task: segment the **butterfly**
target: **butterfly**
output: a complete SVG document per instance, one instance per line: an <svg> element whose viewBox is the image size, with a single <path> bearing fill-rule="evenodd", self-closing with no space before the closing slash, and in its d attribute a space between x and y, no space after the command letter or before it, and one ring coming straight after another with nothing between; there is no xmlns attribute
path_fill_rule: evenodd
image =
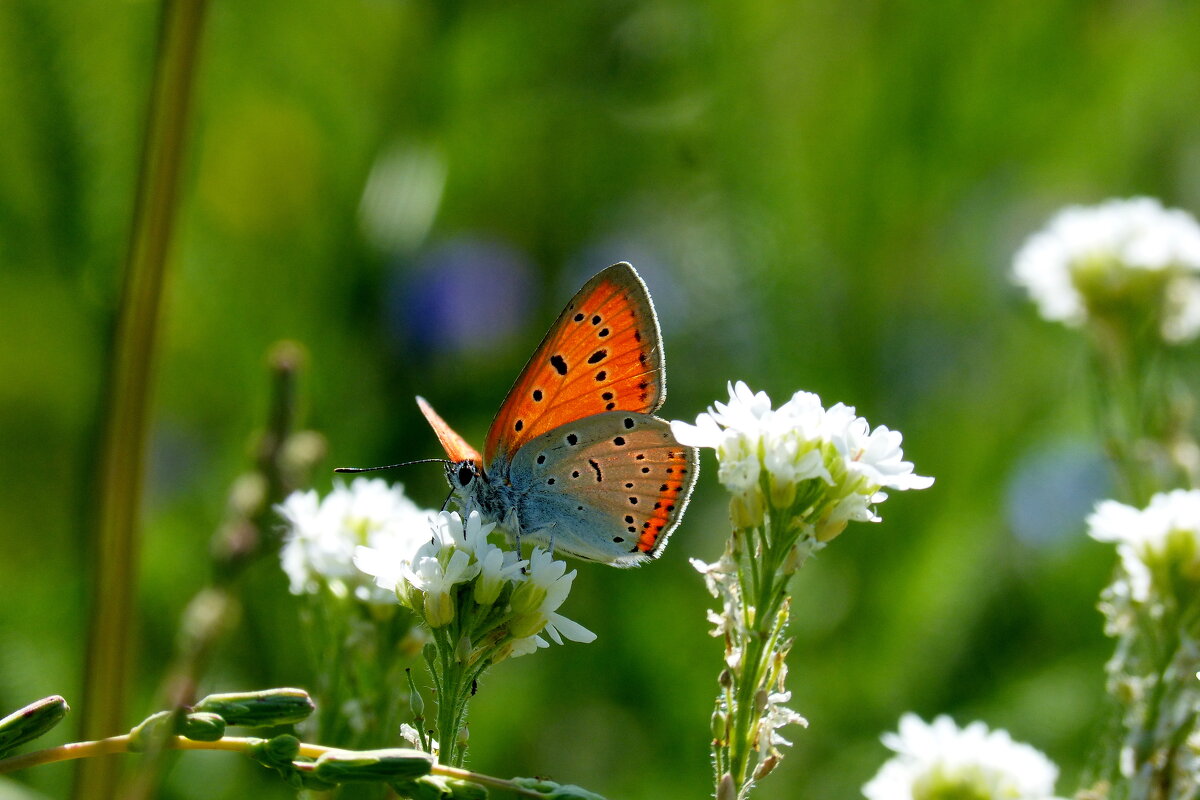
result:
<svg viewBox="0 0 1200 800"><path fill-rule="evenodd" d="M529 360L497 412L487 434L482 455L451 429L421 396L416 401L447 454L446 474L453 493L465 514L477 509L485 521L496 522L519 543L528 540L580 559L622 567L638 565L659 556L682 517L697 476L698 451L676 441L667 422L653 414L665 400L665 369L659 324L645 284L630 264L621 262L599 272L580 289L563 310Z"/></svg>

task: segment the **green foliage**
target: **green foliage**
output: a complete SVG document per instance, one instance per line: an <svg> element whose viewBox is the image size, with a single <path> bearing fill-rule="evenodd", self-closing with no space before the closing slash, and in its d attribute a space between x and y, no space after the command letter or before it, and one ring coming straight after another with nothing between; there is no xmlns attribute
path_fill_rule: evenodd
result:
<svg viewBox="0 0 1200 800"><path fill-rule="evenodd" d="M1200 40L1200 5L1163 2L927 3L695 2L505 4L380 0L214 3L203 44L181 217L168 273L139 571L134 694L127 725L163 705L155 695L186 603L207 581L208 546L231 481L248 466L247 438L266 416L265 351L279 338L300 340L311 352L301 387L306 425L329 437L328 468L433 456L439 449L411 400L419 391L475 443L552 316L588 274L621 258L635 263L660 310L669 366L667 416L690 419L739 376L779 397L804 387L905 432L905 452L936 487L888 501L885 525L851 530L805 569L793 588L792 703L812 724L757 797L853 797L885 756L877 738L906 710L988 721L1052 755L1073 786L1106 719L1102 664L1112 651L1093 605L1112 565L1111 548L1084 540L1082 514L1107 491L1089 413L1083 341L1038 319L1003 277L1014 248L1060 204L1142 192L1200 210L1200 84L1188 80ZM0 5L0 459L0 708L82 685L98 419L157 26L156 4L11 0ZM699 797L709 790L709 714L720 644L706 635L706 591L686 558L716 559L727 521L709 461L685 520L659 563L631 572L583 566L571 597L571 616L600 635L586 656L569 647L499 665L472 706L472 769L498 775L551 773L615 798ZM245 574L242 624L214 652L210 687L314 684L283 573L265 561ZM246 759L214 770L178 761L162 798L289 797L277 779ZM445 261L468 244L523 265L521 290L503 300ZM445 497L440 471L415 467L395 476L430 507ZM369 176L392 176L394 214L364 223ZM48 796L66 797L70 769L59 765L19 776ZM445 278L458 298L444 317L418 289ZM464 319L488 321L482 334L448 337ZM48 745L73 739L66 725L44 738Z"/></svg>

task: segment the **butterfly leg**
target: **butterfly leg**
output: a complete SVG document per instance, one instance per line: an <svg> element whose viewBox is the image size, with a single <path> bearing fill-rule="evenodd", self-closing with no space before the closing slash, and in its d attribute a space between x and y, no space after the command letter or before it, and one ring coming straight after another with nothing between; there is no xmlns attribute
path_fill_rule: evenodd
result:
<svg viewBox="0 0 1200 800"><path fill-rule="evenodd" d="M520 523L516 508L510 508L504 517L503 527L512 533L515 541L515 547L519 559L521 555L521 530Z"/></svg>

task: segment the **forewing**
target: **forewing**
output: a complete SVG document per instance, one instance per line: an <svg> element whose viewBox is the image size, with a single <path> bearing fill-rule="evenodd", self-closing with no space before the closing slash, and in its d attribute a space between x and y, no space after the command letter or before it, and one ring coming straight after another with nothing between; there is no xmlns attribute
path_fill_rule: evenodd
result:
<svg viewBox="0 0 1200 800"><path fill-rule="evenodd" d="M444 421L422 397L417 396L416 401L421 411L435 432L449 459L456 462L470 460L482 465L480 454L452 429Z"/></svg>
<svg viewBox="0 0 1200 800"><path fill-rule="evenodd" d="M595 414L617 410L649 413L660 407L665 397L665 379L660 332L652 303L643 282L631 265L622 262L603 270L586 283L564 309L522 371L494 419L485 442L485 456L489 465L497 458L510 458L526 443L562 425Z"/></svg>
<svg viewBox="0 0 1200 800"><path fill-rule="evenodd" d="M541 531L536 540L553 539L555 549L583 559L627 567L658 556L682 516L697 475L698 451L676 442L666 421L638 412L606 412L561 426L533 441L520 451L512 465L511 481L524 494L518 510L523 533Z"/></svg>

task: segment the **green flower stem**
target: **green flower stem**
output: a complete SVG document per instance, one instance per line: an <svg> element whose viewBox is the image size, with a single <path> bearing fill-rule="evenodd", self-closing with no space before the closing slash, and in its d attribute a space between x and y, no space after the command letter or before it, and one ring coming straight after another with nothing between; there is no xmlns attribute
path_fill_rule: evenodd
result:
<svg viewBox="0 0 1200 800"><path fill-rule="evenodd" d="M786 646L781 643L789 616L787 593L789 575L783 574L782 565L799 538L800 528L780 530L776 518L786 526L793 518L792 514L776 512L774 516L769 514L760 528L736 530L734 536L745 548L738 558L738 578L743 598L756 601L742 604L743 624L750 633L748 642L743 643L742 660L731 690L725 692L725 703L733 717L727 736L714 742L714 759L718 788L723 775L729 773L741 797L754 778L750 773L758 738L756 728L762 716L756 699L760 691L770 692L778 683L780 663L773 657L776 652L786 652Z"/></svg>
<svg viewBox="0 0 1200 800"><path fill-rule="evenodd" d="M473 683L491 660L483 657L472 667L457 660L458 625L452 625L449 630L434 630L434 639L437 652L437 663L439 675L434 679L437 692L437 738L441 748L441 757L454 767L461 767L465 760L466 749L459 741L459 732L465 724Z"/></svg>
<svg viewBox="0 0 1200 800"><path fill-rule="evenodd" d="M130 734L100 740L76 742L0 760L0 774L68 760L87 759L113 754L130 753ZM469 781L512 793L522 797L545 798L544 794L520 786L509 780L472 772L464 769L434 764L432 774ZM250 737L228 737L212 742L195 741L175 735L166 741L167 748L174 750L212 750L237 752L249 755L263 740ZM341 749L300 742L299 756L314 760L325 753L336 752Z"/></svg>
<svg viewBox="0 0 1200 800"><path fill-rule="evenodd" d="M1094 403L1105 445L1129 502L1139 507L1143 507L1154 493L1179 486L1195 486L1198 466L1193 455L1196 442L1191 430L1192 400L1174 376L1180 372L1180 365L1173 363L1174 352L1153 333L1119 326L1095 324L1092 331L1092 371L1095 378Z"/></svg>
<svg viewBox="0 0 1200 800"><path fill-rule="evenodd" d="M96 571L93 580L82 723L84 737L123 727L126 700L127 666L131 651L138 544L138 519L149 417L152 366L156 347L166 262L173 231L198 46L204 18L205 0L168 0L164 4L124 280L108 376L99 465L95 537ZM96 765L79 771L73 793L78 798L110 797L115 791L117 775L110 762L90 762Z"/></svg>
<svg viewBox="0 0 1200 800"><path fill-rule="evenodd" d="M518 796L545 800L546 796L544 793L525 788L512 781L482 774L455 767L436 765L432 768L434 774L468 781L489 787L509 792Z"/></svg>
<svg viewBox="0 0 1200 800"><path fill-rule="evenodd" d="M509 594L502 594L490 608L480 607L473 598L473 591L456 587L455 614L450 624L432 629L433 646L426 649L426 661L433 683L437 707L434 732L441 749L440 757L448 764L461 768L465 760L467 746L459 742L459 733L466 724L469 703L477 682L492 664L497 653L510 638L508 628L512 615L504 610L508 605ZM471 645L467 653L459 652L459 645L465 635Z"/></svg>
<svg viewBox="0 0 1200 800"><path fill-rule="evenodd" d="M1143 630L1142 636L1152 649L1153 671L1153 685L1142 719L1132 724L1126 740L1133 745L1135 754L1134 781L1148 768L1150 785L1145 787L1147 798L1171 798L1176 755L1193 729L1194 711L1179 724L1166 731L1160 730L1160 720L1180 702L1181 681L1194 680L1190 666L1184 676L1171 676L1180 654L1184 649L1183 632L1192 631L1200 610L1200 604L1192 600L1185 609L1174 609L1163 616L1155 630ZM1157 633L1165 631L1165 641L1160 641Z"/></svg>
<svg viewBox="0 0 1200 800"><path fill-rule="evenodd" d="M446 632L435 632L435 637L440 678L437 682L437 738L441 748L442 757L455 766L462 766L464 754L458 744L458 732L461 726L466 709L464 704L460 702L462 670L460 665L455 662L454 652L455 644L448 641Z"/></svg>

